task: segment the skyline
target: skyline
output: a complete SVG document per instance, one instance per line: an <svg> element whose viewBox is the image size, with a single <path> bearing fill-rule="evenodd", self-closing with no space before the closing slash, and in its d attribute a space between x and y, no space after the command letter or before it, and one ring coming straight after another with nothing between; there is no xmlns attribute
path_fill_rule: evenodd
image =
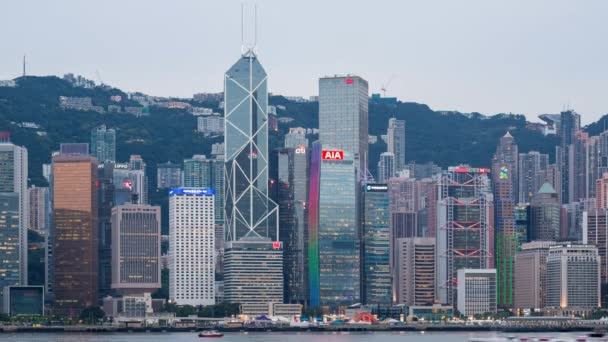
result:
<svg viewBox="0 0 608 342"><path fill-rule="evenodd" d="M328 75L352 73L369 80L370 93L375 93L392 78L387 88L387 96L396 96L402 101L424 103L436 110L474 111L489 115L503 112L524 113L530 121L538 121L537 114L558 112L567 106L582 114L582 124L588 124L608 112L608 106L603 104L602 90L608 86L608 68L601 59L608 49L600 42L608 29L601 26L601 15L608 7L608 3L597 1L574 3L567 1L539 1L529 4L522 1L500 4L477 1L455 4L444 1L433 1L424 4L393 2L378 3L337 1L321 6L320 0L302 4L288 4L273 0L258 3L259 28L257 50L271 78L268 89L274 93L295 96L315 96L318 78ZM220 92L222 87L221 77L240 45L240 2L228 1L213 5L192 0L166 6L157 1L152 3L109 1L110 5L84 4L71 0L57 4L13 2L0 14L0 28L5 32L19 30L20 34L7 36L4 43L6 50L0 57L0 80L21 76L21 57L27 53L28 75L62 75L71 71L99 82L97 69L105 83L130 91L141 91L151 95L186 97L198 92ZM249 12L254 2L246 1Z"/></svg>

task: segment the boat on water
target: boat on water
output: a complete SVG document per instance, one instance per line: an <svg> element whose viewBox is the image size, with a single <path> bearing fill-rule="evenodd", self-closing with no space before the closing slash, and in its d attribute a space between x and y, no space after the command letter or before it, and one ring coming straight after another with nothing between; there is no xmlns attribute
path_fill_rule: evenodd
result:
<svg viewBox="0 0 608 342"><path fill-rule="evenodd" d="M201 338L220 338L224 336L224 334L214 330L210 330L208 331L204 331L198 334L198 337Z"/></svg>

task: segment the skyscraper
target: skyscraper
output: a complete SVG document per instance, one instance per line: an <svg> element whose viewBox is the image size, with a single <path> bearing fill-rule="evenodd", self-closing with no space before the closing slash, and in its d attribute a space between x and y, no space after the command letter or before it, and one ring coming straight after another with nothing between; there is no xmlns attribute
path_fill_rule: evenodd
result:
<svg viewBox="0 0 608 342"><path fill-rule="evenodd" d="M10 142L10 132L0 132L0 193L14 193L19 196L18 203L19 218L18 220L19 228L17 233L18 241L17 249L19 265L19 273L18 277L20 285L27 285L28 263L28 248L27 231L29 220L29 204L27 192L28 172L28 152L26 148L15 145ZM8 194L5 200L12 203L13 198ZM5 208L12 207L12 205Z"/></svg>
<svg viewBox="0 0 608 342"><path fill-rule="evenodd" d="M29 200L28 198L29 206L29 223L28 228L37 231L40 235L45 235L48 230L50 223L50 208L49 187L37 187L33 186L27 189Z"/></svg>
<svg viewBox="0 0 608 342"><path fill-rule="evenodd" d="M426 306L434 304L436 297L436 267L435 244L435 238L425 238L413 237L411 238L397 238L395 244L395 253L396 257L394 277L394 302L398 304L405 304L411 306Z"/></svg>
<svg viewBox="0 0 608 342"><path fill-rule="evenodd" d="M116 162L116 133L114 129L107 129L106 125L102 125L94 128L91 132L91 155L97 159L99 163L112 162Z"/></svg>
<svg viewBox="0 0 608 342"><path fill-rule="evenodd" d="M486 269L494 266L494 218L493 198L490 188L490 181L488 177L489 169L483 168L472 168L467 166L450 167L442 176L438 184L438 198L436 211L437 223L436 231L437 237L436 253L437 265L437 284L438 298L443 304L456 305L455 281L458 269Z"/></svg>
<svg viewBox="0 0 608 342"><path fill-rule="evenodd" d="M278 149L278 195L280 230L279 234L283 243L284 258L285 294L285 302L306 304L308 296L308 265L307 248L308 244L307 219L308 187L308 146L299 146L292 148Z"/></svg>
<svg viewBox="0 0 608 342"><path fill-rule="evenodd" d="M158 164L157 167L157 189L165 189L176 188L182 186L183 180L183 173L180 165L167 162L168 163Z"/></svg>
<svg viewBox="0 0 608 342"><path fill-rule="evenodd" d="M564 313L587 313L601 307L600 294L600 260L596 246L591 245L564 244L551 246L547 257L546 302L546 307L564 310Z"/></svg>
<svg viewBox="0 0 608 342"><path fill-rule="evenodd" d="M513 263L518 241L515 230L515 221L514 210L517 198L516 192L518 185L517 171L518 161L518 149L512 137L508 131L500 140L493 158L492 169L492 175L494 198L495 220L494 226L496 239L495 244L496 280L498 299L498 305L504 307L510 307L513 302Z"/></svg>
<svg viewBox="0 0 608 342"><path fill-rule="evenodd" d="M388 188L386 184L368 184L363 185L364 190L363 195L363 216L362 239L363 258L362 301L367 304L390 304L392 301L392 281L390 269L389 237L390 233L390 218Z"/></svg>
<svg viewBox="0 0 608 342"><path fill-rule="evenodd" d="M535 241L523 244L515 256L514 269L514 308L519 309L541 309L545 307L546 295L546 280L547 274L546 270L547 260L547 256L549 252L549 247L556 244L556 242L550 241Z"/></svg>
<svg viewBox="0 0 608 342"><path fill-rule="evenodd" d="M150 293L161 287L161 270L160 259L161 255L160 226L160 207L138 204L125 204L112 208L112 289L124 295ZM176 272L181 269L174 269Z"/></svg>
<svg viewBox="0 0 608 342"><path fill-rule="evenodd" d="M20 240L20 229L21 227L19 206L20 208L20 197L18 193L12 192L0 192L0 286L0 299L3 299L4 291L8 286L19 285L22 283L21 272L20 251L21 247Z"/></svg>
<svg viewBox="0 0 608 342"><path fill-rule="evenodd" d="M394 154L395 165L395 169L397 172L403 170L405 167L405 130L406 124L404 120L399 120L395 118L390 118L388 122L387 137L387 151Z"/></svg>
<svg viewBox="0 0 608 342"><path fill-rule="evenodd" d="M561 225L561 207L557 193L549 183L545 182L533 198L530 205L530 240L557 241L560 235Z"/></svg>
<svg viewBox="0 0 608 342"><path fill-rule="evenodd" d="M473 269L463 268L458 270L457 275L457 285L458 289L457 308L460 313L467 316L497 312L497 302L496 269Z"/></svg>
<svg viewBox="0 0 608 342"><path fill-rule="evenodd" d="M200 187L212 189L216 191L215 201L216 211L215 215L217 224L224 224L224 162L223 155L219 155L215 158L209 159L204 155L193 155L192 158L184 160L184 187Z"/></svg>
<svg viewBox="0 0 608 342"><path fill-rule="evenodd" d="M131 155L128 164L128 169L131 173L137 179L136 188L136 192L139 197L138 203L143 204L148 204L148 179L146 171L146 164L140 155Z"/></svg>
<svg viewBox="0 0 608 342"><path fill-rule="evenodd" d="M308 203L309 250L309 280L310 302L311 307L324 306L335 306L355 303L360 300L360 245L359 234L357 182L355 175L356 169L352 156L341 150L336 150L323 146L317 141L312 144L310 167L310 187Z"/></svg>
<svg viewBox="0 0 608 342"><path fill-rule="evenodd" d="M289 132L285 135L284 146L286 148L293 148L301 146L305 146L307 148L309 145L308 139L306 137L306 129L301 127L290 127Z"/></svg>
<svg viewBox="0 0 608 342"><path fill-rule="evenodd" d="M602 174L601 178L597 179L595 187L596 187L595 193L596 195L596 204L597 208L603 208L608 209L608 171L607 173Z"/></svg>
<svg viewBox="0 0 608 342"><path fill-rule="evenodd" d="M98 294L98 226L97 162L95 158L77 152L73 154L64 153L53 157L53 186L54 274L55 311L72 316L80 314L81 310L89 306L97 304Z"/></svg>
<svg viewBox="0 0 608 342"><path fill-rule="evenodd" d="M395 176L395 155L391 152L384 152L380 154L380 159L378 163L378 183L386 183L391 178Z"/></svg>
<svg viewBox="0 0 608 342"><path fill-rule="evenodd" d="M170 264L169 299L180 305L215 305L215 263L214 256L215 252L214 243L215 224L214 211L214 199L215 191L210 189L196 188L177 188L169 191L169 250Z"/></svg>
<svg viewBox="0 0 608 342"><path fill-rule="evenodd" d="M608 209L604 208L595 208L597 209L592 209L583 213L583 243L595 245L598 249L598 254L601 260L600 275L602 284L608 284Z"/></svg>
<svg viewBox="0 0 608 342"><path fill-rule="evenodd" d="M368 153L368 82L359 76L335 76L320 78L319 83L319 140L323 146L329 146L352 154L357 170L361 173L367 169Z"/></svg>
<svg viewBox="0 0 608 342"><path fill-rule="evenodd" d="M559 197L561 198L561 203L567 203L570 199L570 181L571 177L570 172L570 159L569 146L574 143L576 134L580 129L580 115L572 110L569 110L561 112L560 117L561 117L559 130L560 140L560 144L557 155L561 174L561 193Z"/></svg>
<svg viewBox="0 0 608 342"><path fill-rule="evenodd" d="M270 294L263 298L272 301L283 301L282 266L282 254L278 228L278 205L268 197L268 160L268 101L267 76L252 48L247 50L225 74L224 83L224 93L225 129L224 133L225 149L225 216L226 248L224 256L225 266L225 296L228 301L237 301L242 304L249 302L260 302L259 278L244 276L246 271L235 267L243 259L252 259L261 264L268 260L279 261L279 282L269 281L263 290ZM269 270L269 274L264 276L272 277L275 273ZM238 287L232 286L238 283Z"/></svg>
<svg viewBox="0 0 608 342"><path fill-rule="evenodd" d="M527 153L519 153L519 174L518 172L519 179L519 188L518 192L519 196L518 203L529 203L534 195L539 189L546 179L546 171L549 164L549 156L546 154L542 154L536 151L531 151Z"/></svg>

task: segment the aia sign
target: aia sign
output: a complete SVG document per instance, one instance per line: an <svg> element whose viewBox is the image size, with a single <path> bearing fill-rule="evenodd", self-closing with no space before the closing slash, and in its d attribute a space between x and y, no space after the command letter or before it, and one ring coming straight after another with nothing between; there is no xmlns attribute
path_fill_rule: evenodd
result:
<svg viewBox="0 0 608 342"><path fill-rule="evenodd" d="M322 159L325 160L343 160L344 156L344 152L341 150L322 150Z"/></svg>

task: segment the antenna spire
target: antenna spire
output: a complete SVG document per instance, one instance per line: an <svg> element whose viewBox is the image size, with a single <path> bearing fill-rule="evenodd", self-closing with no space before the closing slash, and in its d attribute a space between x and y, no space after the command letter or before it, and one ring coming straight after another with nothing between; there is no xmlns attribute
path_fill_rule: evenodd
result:
<svg viewBox="0 0 608 342"><path fill-rule="evenodd" d="M23 58L23 75L21 76L25 77L26 75L26 56L24 53Z"/></svg>
<svg viewBox="0 0 608 342"><path fill-rule="evenodd" d="M255 54L255 49L257 45L257 4L254 5L254 9L253 18L251 17L251 13L248 18L249 26L248 32L246 32L245 27L245 4L241 4L241 49L243 55L248 55ZM253 28L251 26L252 18L253 20ZM251 30L252 28L253 30L253 35L252 37Z"/></svg>

